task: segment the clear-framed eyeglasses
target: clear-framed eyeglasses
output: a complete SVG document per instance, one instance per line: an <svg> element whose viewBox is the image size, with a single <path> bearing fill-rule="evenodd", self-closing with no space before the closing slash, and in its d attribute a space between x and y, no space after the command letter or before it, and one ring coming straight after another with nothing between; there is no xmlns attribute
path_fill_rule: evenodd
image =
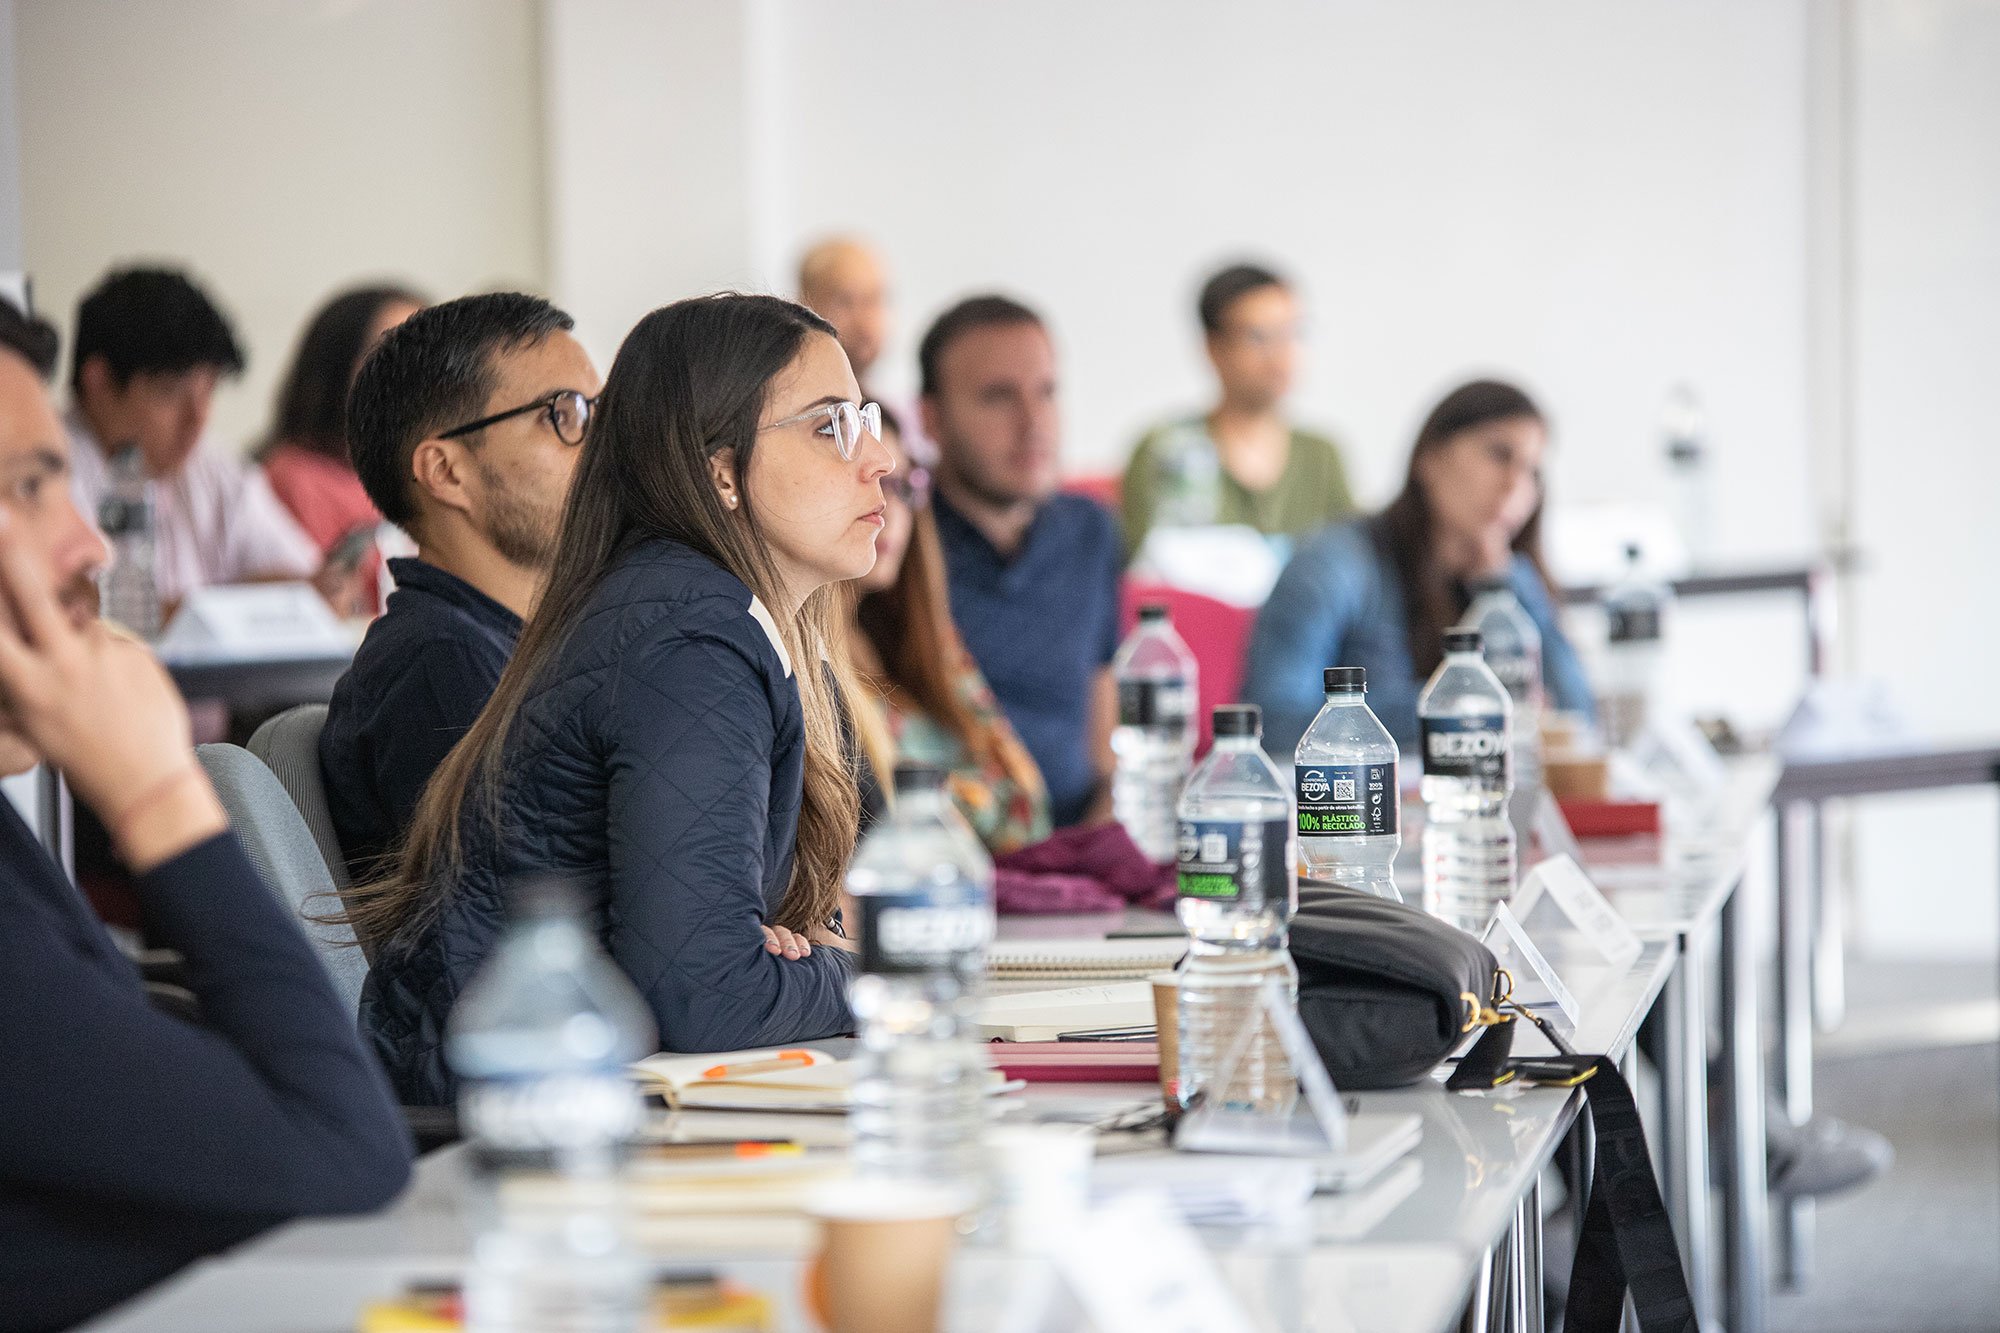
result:
<svg viewBox="0 0 2000 1333"><path fill-rule="evenodd" d="M857 404L850 401L839 401L821 405L768 425L762 429L774 429L818 418L825 418L825 422L816 430L816 434L833 441L842 461L852 461L858 453L863 433L879 439L882 427L882 409L878 403Z"/></svg>

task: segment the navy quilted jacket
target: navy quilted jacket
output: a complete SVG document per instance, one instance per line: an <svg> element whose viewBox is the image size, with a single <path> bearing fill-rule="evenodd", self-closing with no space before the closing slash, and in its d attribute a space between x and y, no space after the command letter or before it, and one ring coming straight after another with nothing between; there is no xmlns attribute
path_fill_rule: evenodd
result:
<svg viewBox="0 0 2000 1333"><path fill-rule="evenodd" d="M497 838L474 800L467 803L464 865L432 925L387 942L370 972L361 1017L405 1104L441 1104L456 1094L441 1048L448 1014L503 930L503 887L516 875L551 872L566 875L583 890L604 946L651 1004L664 1050L704 1052L804 1041L847 1032L854 1026L845 998L851 955L830 947L793 961L765 952L760 925L774 913L788 883L802 793L805 744L799 693L764 607L737 577L680 543L649 539L624 556L596 588L576 629L513 720L505 753Z"/></svg>

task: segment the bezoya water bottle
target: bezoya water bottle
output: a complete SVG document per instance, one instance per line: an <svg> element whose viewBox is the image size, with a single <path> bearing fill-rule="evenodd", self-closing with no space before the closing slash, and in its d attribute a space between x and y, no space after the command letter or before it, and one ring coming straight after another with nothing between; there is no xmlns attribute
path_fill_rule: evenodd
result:
<svg viewBox="0 0 2000 1333"><path fill-rule="evenodd" d="M98 524L112 546L112 562L102 577L103 614L146 640L155 637L161 628L162 610L156 579L154 517L143 455L135 444L125 444L113 455L110 485L99 506Z"/></svg>
<svg viewBox="0 0 2000 1333"><path fill-rule="evenodd" d="M848 990L859 1028L861 1067L850 1116L857 1172L870 1176L925 1181L977 1196L984 1190L983 1142L986 1119L986 1062L973 1034L973 1013L995 924L992 862L951 804L941 768L906 763L896 768L894 808L863 838L845 881L858 909L859 969Z"/></svg>
<svg viewBox="0 0 2000 1333"><path fill-rule="evenodd" d="M1482 933L1496 905L1512 896L1516 866L1515 834L1506 812L1511 786L1509 755L1512 704L1506 690L1482 658L1482 635L1476 630L1449 630L1444 635L1444 658L1419 696L1418 711L1424 767L1421 788L1426 818L1422 848L1424 910L1473 934Z"/></svg>
<svg viewBox="0 0 2000 1333"><path fill-rule="evenodd" d="M1483 659L1507 691L1512 705L1510 743L1514 789L1535 790L1542 784L1541 721L1545 696L1541 632L1504 575L1476 579L1471 585L1473 599L1458 627L1481 632Z"/></svg>
<svg viewBox="0 0 2000 1333"><path fill-rule="evenodd" d="M1296 817L1290 790L1261 748L1261 711L1253 705L1217 707L1213 715L1214 746L1189 779L1181 800L1178 845L1178 915L1190 934L1190 950L1178 974L1179 1071L1177 1095L1184 1109L1198 1101L1226 1108L1288 1115L1296 1102L1299 1086L1262 1001L1266 982L1276 978L1287 1004L1296 1005L1298 975L1288 950L1288 926L1297 909ZM1244 1049L1232 1072L1224 1066L1238 1046Z"/></svg>
<svg viewBox="0 0 2000 1333"><path fill-rule="evenodd" d="M1672 597L1671 589L1646 577L1640 546L1629 543L1625 549L1625 570L1604 596L1607 627L1605 670L1599 710L1606 741L1612 748L1627 748L1637 742L1646 729L1662 663L1664 632Z"/></svg>
<svg viewBox="0 0 2000 1333"><path fill-rule="evenodd" d="M621 1173L627 1148L642 1125L642 1101L627 1066L656 1049L652 1013L622 971L604 955L572 889L561 880L543 877L512 886L508 931L450 1015L445 1056L460 1081L459 1107L479 1183L472 1261L466 1279L466 1327L476 1333L629 1333L646 1325L653 1269L635 1243Z"/></svg>
<svg viewBox="0 0 2000 1333"><path fill-rule="evenodd" d="M1119 701L1119 720L1111 740L1115 761L1112 788L1113 814L1143 853L1157 864L1175 860L1176 804L1191 767L1196 740L1195 712L1198 695L1198 667L1192 652L1173 627L1167 606L1149 603L1140 609L1137 625L1118 650L1112 663Z"/></svg>
<svg viewBox="0 0 2000 1333"><path fill-rule="evenodd" d="M1356 667L1328 667L1322 674L1326 701L1296 747L1294 773L1300 854L1306 875L1401 902L1393 877L1393 863L1401 844L1399 825L1399 752L1395 740L1366 704L1366 670Z"/></svg>

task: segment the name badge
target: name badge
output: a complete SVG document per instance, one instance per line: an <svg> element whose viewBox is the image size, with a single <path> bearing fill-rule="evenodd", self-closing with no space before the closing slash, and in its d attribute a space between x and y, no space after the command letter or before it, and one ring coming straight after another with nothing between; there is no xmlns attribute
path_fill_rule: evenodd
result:
<svg viewBox="0 0 2000 1333"><path fill-rule="evenodd" d="M295 657L352 653L356 641L316 591L306 583L271 583L204 587L191 592L157 643L158 655L173 662Z"/></svg>

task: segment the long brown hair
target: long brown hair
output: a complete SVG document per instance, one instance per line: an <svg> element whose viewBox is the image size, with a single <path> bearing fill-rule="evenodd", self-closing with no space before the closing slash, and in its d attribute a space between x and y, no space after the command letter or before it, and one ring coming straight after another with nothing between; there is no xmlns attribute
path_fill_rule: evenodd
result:
<svg viewBox="0 0 2000 1333"><path fill-rule="evenodd" d="M983 725L958 691L958 678L970 658L950 613L944 558L933 515L927 506L913 510L909 541L894 584L860 598L854 620L877 654L888 679L882 683L888 696L927 715L962 743L976 764L1000 766L1017 784L1034 790L1042 785L1040 775L1018 747L1003 745L991 729Z"/></svg>
<svg viewBox="0 0 2000 1333"><path fill-rule="evenodd" d="M1404 596L1409 652L1419 680L1430 676L1442 658L1442 636L1465 612L1463 591L1437 559L1435 517L1419 476L1421 458L1449 446L1462 432L1497 421L1526 417L1545 423L1546 419L1534 401L1519 387L1495 380L1476 380L1460 386L1445 396L1426 418L1416 438L1402 491L1372 522L1373 538L1398 574ZM1540 533L1543 504L1540 500L1510 545L1514 551L1527 557L1552 593L1555 587L1542 556Z"/></svg>
<svg viewBox="0 0 2000 1333"><path fill-rule="evenodd" d="M377 942L431 921L459 875L468 798L478 796L486 836L499 836L505 749L513 720L530 691L553 669L600 580L640 541L661 537L688 545L742 580L768 606L780 605L778 577L748 477L768 387L814 333L833 335L832 327L804 307L773 297L725 293L678 302L649 313L628 334L607 377L567 498L558 548L541 600L485 709L427 785L392 874L349 895L347 918L362 939ZM829 651L843 609L837 584L810 594L794 619L779 625L800 693L806 740L804 788L790 881L773 922L800 931L831 918L857 831L858 793L839 725L840 694L853 695L839 654ZM711 477L710 458L730 448L742 511L726 509ZM832 680L819 668L822 662L835 663Z"/></svg>

